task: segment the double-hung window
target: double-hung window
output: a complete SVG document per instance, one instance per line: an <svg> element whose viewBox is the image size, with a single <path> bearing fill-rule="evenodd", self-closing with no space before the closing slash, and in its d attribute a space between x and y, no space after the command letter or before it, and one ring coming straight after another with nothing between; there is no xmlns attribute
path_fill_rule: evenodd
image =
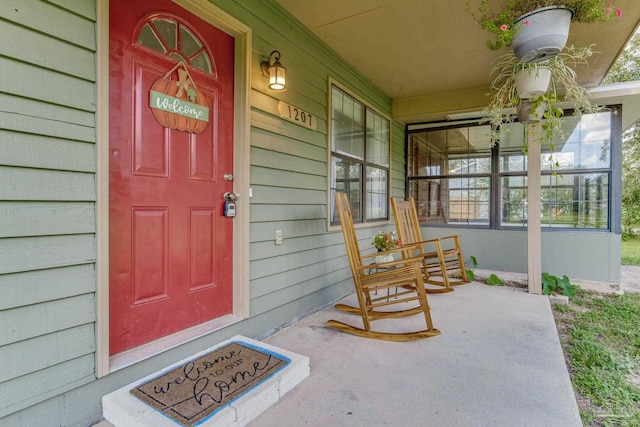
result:
<svg viewBox="0 0 640 427"><path fill-rule="evenodd" d="M330 206L334 206L335 192L343 192L348 194L355 222L368 222L385 220L389 218L388 210L390 158L390 121L385 117L332 83L331 90L331 199ZM331 209L331 223L336 223L337 219L335 209Z"/></svg>

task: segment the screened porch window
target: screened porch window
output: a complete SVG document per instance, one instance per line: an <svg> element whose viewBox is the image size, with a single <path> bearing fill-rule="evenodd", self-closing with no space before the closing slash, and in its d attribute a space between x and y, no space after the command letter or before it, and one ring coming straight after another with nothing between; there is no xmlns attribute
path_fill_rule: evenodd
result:
<svg viewBox="0 0 640 427"><path fill-rule="evenodd" d="M413 133L409 135L408 165L409 170L410 194L415 200L421 222L445 224L465 224L488 225L490 218L491 150L489 142L485 137L489 129L485 126L435 130L427 132Z"/></svg>
<svg viewBox="0 0 640 427"><path fill-rule="evenodd" d="M521 228L527 226L527 157L523 152L525 145L525 127L517 122L504 126L498 146L493 148L488 143L488 126L470 125L454 128L410 131L408 135L408 163L409 195L416 199L421 221L426 223L479 226L490 228ZM603 230L611 229L611 202L613 171L612 160L614 112L608 111L579 117L567 117L564 123L564 138L554 141L554 149L550 150L548 145L543 146L542 161L542 205L540 214L543 228L552 229L561 228Z"/></svg>

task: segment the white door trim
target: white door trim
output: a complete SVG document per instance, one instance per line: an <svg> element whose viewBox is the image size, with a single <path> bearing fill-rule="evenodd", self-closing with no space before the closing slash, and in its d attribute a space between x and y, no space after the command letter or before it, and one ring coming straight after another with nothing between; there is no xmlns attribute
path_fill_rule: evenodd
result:
<svg viewBox="0 0 640 427"><path fill-rule="evenodd" d="M250 104L251 29L228 13L207 1L197 0L171 0L235 38L234 107L234 191L241 196L236 200L237 214L233 221L233 315L225 317L225 322L214 322L216 326L212 329L210 325L197 334L189 333L174 335L174 340L159 340L153 345L144 345L136 353L136 349L127 352L128 358L109 358L109 31L109 0L97 0L97 49L96 56L97 78L96 148L97 162L97 197L96 210L97 220L96 239L97 243L96 332L96 376L101 377L115 370L144 359L174 346L178 343L191 340L249 316L249 208Z"/></svg>

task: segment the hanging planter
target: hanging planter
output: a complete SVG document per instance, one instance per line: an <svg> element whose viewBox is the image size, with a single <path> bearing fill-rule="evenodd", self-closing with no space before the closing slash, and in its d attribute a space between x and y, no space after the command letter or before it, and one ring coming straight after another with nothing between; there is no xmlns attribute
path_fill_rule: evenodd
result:
<svg viewBox="0 0 640 427"><path fill-rule="evenodd" d="M492 69L492 73L495 77L491 84L491 100L486 110L488 116L486 121L491 124L490 139L492 145L500 141L501 132L508 130L508 126L501 126L516 120L516 115L510 113L511 109L521 109L519 120L524 123L538 120L539 111L535 114L525 110L527 101L532 103L531 108L537 110L540 105L543 113L543 131L540 137L540 141L546 143L552 141L553 137L562 135L562 126L563 110L559 103L558 88L563 88L562 101L569 103L578 114L593 113L600 111L601 107L591 103L584 88L579 85L576 74L572 66L587 63L592 54L592 47L576 48L571 46L542 65L534 64L524 64L517 59L512 51L508 52L500 57ZM547 67L551 70L551 80L545 93L530 99L521 98L516 87L515 76L519 71Z"/></svg>
<svg viewBox="0 0 640 427"><path fill-rule="evenodd" d="M547 67L542 67L535 66L524 68L516 73L514 77L517 91L520 98L525 99L535 98L540 96L546 92L549 86L551 75L551 69Z"/></svg>
<svg viewBox="0 0 640 427"><path fill-rule="evenodd" d="M520 61L528 63L545 61L557 55L566 46L573 10L563 6L550 6L538 9L519 17L515 22L515 27L520 29L512 40L511 46L516 56Z"/></svg>
<svg viewBox="0 0 640 427"><path fill-rule="evenodd" d="M546 103L540 103L534 110L534 102L527 100L522 100L517 108L518 120L522 124L539 122L542 118L547 105Z"/></svg>
<svg viewBox="0 0 640 427"><path fill-rule="evenodd" d="M518 58L524 62L532 62L543 61L558 54L566 44L570 22L582 23L607 22L622 15L622 11L613 5L611 0L479 0L477 7L471 7L471 1L467 1L467 10L474 20L479 24L481 28L492 34L491 38L485 42L490 50L496 50L511 46ZM535 32L533 36L528 33Z"/></svg>

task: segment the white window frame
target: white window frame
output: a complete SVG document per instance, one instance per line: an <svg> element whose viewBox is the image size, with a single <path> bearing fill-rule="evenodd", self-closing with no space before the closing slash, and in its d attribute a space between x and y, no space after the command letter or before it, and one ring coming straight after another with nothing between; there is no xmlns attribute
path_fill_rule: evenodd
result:
<svg viewBox="0 0 640 427"><path fill-rule="evenodd" d="M363 213L363 217L360 221L355 223L356 227L376 225L389 223L391 219L391 215L389 201L391 194L392 152L391 148L392 140L392 121L390 117L379 110L347 88L343 85L330 78L328 82L328 123L327 146L327 168L328 172L327 187L328 200L327 207L327 224L328 230L333 230L341 228L335 221L332 224L332 214L335 210L334 177L333 162L334 156L332 135L333 135L332 123L333 121L333 104L332 89L334 86L361 104L364 110L365 122L365 135L366 133L366 112L368 110L380 116L387 121L389 125L388 140L388 156L389 162L388 167L381 169L386 169L387 173L386 188L387 188L386 203L387 217L382 219L365 219L366 213ZM366 161L366 151L362 160L358 162L362 165L361 178L361 204L364 205L366 197L366 166L372 166L379 167L381 165ZM338 157L344 158L346 156L340 155ZM365 139L365 149L366 150L366 137Z"/></svg>

